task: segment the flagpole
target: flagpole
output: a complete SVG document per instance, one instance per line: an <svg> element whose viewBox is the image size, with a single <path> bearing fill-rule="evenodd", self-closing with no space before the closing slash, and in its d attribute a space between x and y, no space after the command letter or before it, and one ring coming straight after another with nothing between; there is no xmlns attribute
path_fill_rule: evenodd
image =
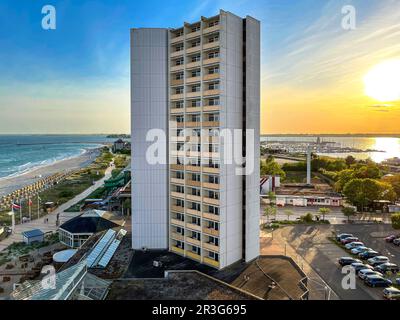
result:
<svg viewBox="0 0 400 320"><path fill-rule="evenodd" d="M31 221L31 210L32 202L31 204L31 199L30 197L28 201L29 211L29 218Z"/></svg>
<svg viewBox="0 0 400 320"><path fill-rule="evenodd" d="M12 234L14 234L15 226L15 218L14 209L12 205L12 229L11 227L12 231Z"/></svg>
<svg viewBox="0 0 400 320"><path fill-rule="evenodd" d="M21 197L19 201L20 209L20 224L22 224L23 223L22 218L22 202Z"/></svg>
<svg viewBox="0 0 400 320"><path fill-rule="evenodd" d="M37 196L38 206L37 210L38 218L39 220L40 216L40 200L39 193Z"/></svg>

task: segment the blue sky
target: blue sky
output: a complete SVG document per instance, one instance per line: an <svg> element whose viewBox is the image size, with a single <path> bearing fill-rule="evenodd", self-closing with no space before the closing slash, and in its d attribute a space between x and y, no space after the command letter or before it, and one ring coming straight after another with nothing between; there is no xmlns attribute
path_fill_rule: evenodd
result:
<svg viewBox="0 0 400 320"><path fill-rule="evenodd" d="M378 49L388 51L387 57L394 57L400 53L398 45L400 33L399 0L319 0L187 1L139 1L25 0L1 0L0 8L0 133L77 133L128 132L130 127L129 112L130 83L129 74L129 29L135 27L178 27L185 21L197 21L201 15L210 16L217 14L220 8L241 16L250 15L262 21L262 72L263 116L261 120L263 132L306 132L310 125L306 123L303 131L298 125L298 115L283 126L277 126L274 119L290 110L296 110L296 101L286 101L287 90L302 90L302 94L297 96L298 109L304 108L305 114L315 114L315 119L322 119L326 112L335 113L334 107L327 111L324 107L308 109L304 106L310 96L314 105L316 97L332 94L335 85L343 82L344 71L337 67L337 57L327 54L341 48L339 59L342 64L362 63L353 55L358 50L366 54ZM358 29L351 34L343 32L340 26L341 6L352 3L357 9ZM41 29L41 8L48 3L56 7L57 13L57 30L48 31ZM326 126L330 132L349 131L359 121L355 119L344 128ZM376 38L381 39L379 30L388 38L384 43L376 43L372 33L379 31ZM355 109L354 118L362 113L362 109ZM349 76L360 77L352 71L346 70ZM377 123L373 130L379 131L381 125ZM323 131L320 125L311 131ZM363 100L360 104L365 107Z"/></svg>

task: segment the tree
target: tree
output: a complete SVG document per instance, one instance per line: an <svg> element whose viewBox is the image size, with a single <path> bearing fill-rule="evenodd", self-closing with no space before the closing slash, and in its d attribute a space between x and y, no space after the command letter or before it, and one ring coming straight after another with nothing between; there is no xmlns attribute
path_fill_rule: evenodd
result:
<svg viewBox="0 0 400 320"><path fill-rule="evenodd" d="M392 227L395 229L400 229L400 213L395 213L397 214L393 214L391 215Z"/></svg>
<svg viewBox="0 0 400 320"><path fill-rule="evenodd" d="M343 207L342 210L341 210L344 215L348 218L348 222L350 221L350 217L355 215L356 214L356 210L352 207Z"/></svg>
<svg viewBox="0 0 400 320"><path fill-rule="evenodd" d="M320 207L319 212L322 216L322 220L325 221L325 215L329 214L331 211L331 209L327 208L321 208Z"/></svg>
<svg viewBox="0 0 400 320"><path fill-rule="evenodd" d="M345 159L346 164L349 166L350 166L356 163L356 161L355 157L354 157L350 155L348 155Z"/></svg>
<svg viewBox="0 0 400 320"><path fill-rule="evenodd" d="M275 205L276 203L276 194L274 192L270 191L268 194L268 197L270 205Z"/></svg>
<svg viewBox="0 0 400 320"><path fill-rule="evenodd" d="M400 199L400 174L395 174L397 175L389 175L382 178L382 182L385 182L390 184L393 188L393 189L396 193L397 199Z"/></svg>
<svg viewBox="0 0 400 320"><path fill-rule="evenodd" d="M284 211L287 217L288 222L290 220L290 216L292 216L294 214L292 210L288 209L287 209Z"/></svg>
<svg viewBox="0 0 400 320"><path fill-rule="evenodd" d="M277 209L273 206L270 205L266 207L264 211L264 214L267 218L267 223L269 223L271 215L272 216L276 216L277 212Z"/></svg>
<svg viewBox="0 0 400 320"><path fill-rule="evenodd" d="M267 175L276 176L280 176L282 180L283 179L287 176L280 166L274 159L273 157L270 157L265 160L266 161L262 160L260 162L260 173L262 176Z"/></svg>
<svg viewBox="0 0 400 320"><path fill-rule="evenodd" d="M343 170L338 173L337 177L337 181L335 185L335 189L340 192L343 190L345 185L351 180L355 178L354 175L354 171L351 169L346 169L348 170Z"/></svg>

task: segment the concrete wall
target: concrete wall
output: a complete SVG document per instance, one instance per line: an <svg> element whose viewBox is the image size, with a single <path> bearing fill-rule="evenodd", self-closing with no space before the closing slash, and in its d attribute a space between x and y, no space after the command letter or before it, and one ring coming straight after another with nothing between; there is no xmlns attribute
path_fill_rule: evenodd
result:
<svg viewBox="0 0 400 320"><path fill-rule="evenodd" d="M157 128L167 134L168 130L167 85L168 63L167 55L168 45L167 39L168 35L167 29L131 29L131 100L132 148L133 152L132 159L132 246L136 250L145 247L152 249L168 249L168 164L149 164L146 158L146 151L153 142L146 142L146 136L149 129Z"/></svg>

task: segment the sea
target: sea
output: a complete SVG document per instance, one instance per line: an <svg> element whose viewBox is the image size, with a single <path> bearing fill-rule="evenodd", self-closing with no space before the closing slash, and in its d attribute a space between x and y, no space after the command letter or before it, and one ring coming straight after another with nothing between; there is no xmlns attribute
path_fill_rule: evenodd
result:
<svg viewBox="0 0 400 320"><path fill-rule="evenodd" d="M366 151L368 152L346 152L342 153L338 152L332 153L323 153L323 155L341 158L344 158L350 155L360 160L370 159L378 163L380 163L388 159L396 157L400 159L400 138L394 137L349 136L320 136L319 138L320 142L333 142L337 146L343 148L351 148ZM260 141L271 142L292 142L296 143L309 142L316 142L318 138L317 136L283 136L262 136ZM375 150L373 151L367 151L368 150Z"/></svg>
<svg viewBox="0 0 400 320"><path fill-rule="evenodd" d="M106 143L112 143L115 139L108 139L106 135L0 135L0 179L16 176L30 171L36 168L52 164L59 161L79 156L89 149L101 147Z"/></svg>
<svg viewBox="0 0 400 320"><path fill-rule="evenodd" d="M79 156L88 149L93 148L97 148L107 143L112 143L116 138L109 138L105 135L0 135L0 179L16 176L30 171L38 167L49 165L58 161ZM359 159L365 159L369 158L376 162L381 162L387 159L395 157L400 157L400 138L382 137L322 136L319 141L334 142L340 146L354 148L364 150L379 150L380 152L335 153L326 155L337 157L345 157L350 154ZM272 141L315 142L318 137L312 136L262 136L260 141Z"/></svg>

